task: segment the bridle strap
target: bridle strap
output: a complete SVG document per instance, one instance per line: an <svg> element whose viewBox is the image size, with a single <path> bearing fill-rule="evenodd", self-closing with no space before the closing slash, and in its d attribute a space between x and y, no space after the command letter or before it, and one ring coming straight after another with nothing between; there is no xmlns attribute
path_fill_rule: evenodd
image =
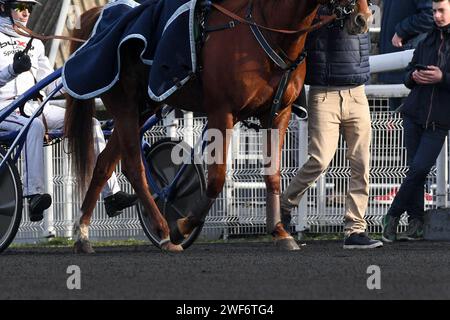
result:
<svg viewBox="0 0 450 320"><path fill-rule="evenodd" d="M302 34L310 32L320 28L323 26L328 24L338 17L334 14L327 16L321 16L320 21L310 27L304 28L297 30L293 30L277 29L264 26L260 25L253 21L249 21L248 19L243 18L220 5L216 3L210 3L213 7L223 14L241 23L256 27L265 30L278 33L291 35L296 34Z"/></svg>
<svg viewBox="0 0 450 320"><path fill-rule="evenodd" d="M64 36L58 35L54 35L48 36L36 33L27 27L17 22L16 21L13 25L13 27L14 31L18 34L25 37L34 38L44 41L56 39L62 40L66 40L78 42L86 42L86 40L73 37Z"/></svg>

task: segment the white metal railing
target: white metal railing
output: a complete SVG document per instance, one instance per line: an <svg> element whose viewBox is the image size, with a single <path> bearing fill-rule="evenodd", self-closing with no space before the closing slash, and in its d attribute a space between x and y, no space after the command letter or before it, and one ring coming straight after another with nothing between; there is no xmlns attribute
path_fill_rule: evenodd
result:
<svg viewBox="0 0 450 320"><path fill-rule="evenodd" d="M207 237L225 238L241 234L265 234L265 186L257 161L261 140L260 134L237 126L236 129L240 133L235 135L230 148L230 158L224 190L209 214L205 226L203 235ZM369 205L366 218L369 226L369 231L379 231L381 218L388 208L386 201L378 201L377 197L387 194L394 188L399 186L406 172L406 157L400 115L388 111L372 112L373 139L372 144L372 167L370 172L371 186ZM329 169L309 191L294 214L296 230L303 231L308 229L317 232L327 232L338 231L342 228L343 216L342 196L346 193L350 171L345 156L345 143L341 139L336 155ZM46 148L51 152L52 166L50 175L53 192L53 212L47 210L47 219L41 223L32 223L27 219L27 209L16 241L34 241L51 233L61 236L71 236L72 219L76 214L81 202L80 196L75 190L76 185L69 173L67 156L62 143ZM107 218L101 200L95 210L91 233L93 239L144 238L134 207L127 209L123 215L113 219ZM295 117L290 121L282 156L282 184L283 190L307 158L307 121L298 121ZM169 119L151 129L147 136L148 140L154 142L168 135L181 137L189 135L194 143L199 139L206 119L187 117L179 119ZM429 181L433 196L432 201L427 203L428 207L447 202L447 171L432 170ZM117 170L120 186L125 190L130 192L131 188L118 166ZM384 104L388 110L386 97L370 99L371 104ZM448 164L444 160L443 168ZM173 122L178 124L175 128Z"/></svg>

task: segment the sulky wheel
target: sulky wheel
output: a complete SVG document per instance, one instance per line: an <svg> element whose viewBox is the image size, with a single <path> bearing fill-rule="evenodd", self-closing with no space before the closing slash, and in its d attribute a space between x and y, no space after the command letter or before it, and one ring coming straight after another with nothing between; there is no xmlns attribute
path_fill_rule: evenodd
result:
<svg viewBox="0 0 450 320"><path fill-rule="evenodd" d="M153 181L159 190L150 190L159 209L166 219L171 228L175 225L177 220L185 217L187 210L192 203L206 193L206 183L204 171L201 164L189 163L182 174L180 178L174 186L173 192L169 195L165 194L161 194L161 190L171 185L183 165L184 164L175 164L172 160L172 151L178 152L182 149L185 155L190 155L192 148L182 140L162 139L151 146L145 154L145 160ZM149 219L146 214L142 205L139 202L137 205L138 215L144 231L147 236L155 246L160 247L161 238L153 232ZM184 249L188 248L196 239L199 235L203 225L199 225L181 244ZM150 187L153 184L149 183Z"/></svg>
<svg viewBox="0 0 450 320"><path fill-rule="evenodd" d="M15 165L8 161L4 167L0 169L0 253L7 248L13 240L19 228L22 216L23 198L22 191L22 187L19 174ZM0 162L3 161L6 152L0 146Z"/></svg>

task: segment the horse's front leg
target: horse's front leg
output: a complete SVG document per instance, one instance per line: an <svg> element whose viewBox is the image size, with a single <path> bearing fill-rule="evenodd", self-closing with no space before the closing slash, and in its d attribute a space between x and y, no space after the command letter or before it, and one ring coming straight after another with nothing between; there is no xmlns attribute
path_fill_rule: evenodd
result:
<svg viewBox="0 0 450 320"><path fill-rule="evenodd" d="M225 183L226 169L227 152L231 137L234 123L232 113L216 113L208 116L208 130L206 138L209 143L204 154L206 162L208 165L208 177L206 195L199 199L193 199L194 203L188 211L186 218L179 219L177 222L177 228L171 229L171 238L174 243L179 243L184 239L198 226L203 223L210 209L218 196L221 192Z"/></svg>
<svg viewBox="0 0 450 320"><path fill-rule="evenodd" d="M80 211L80 216L76 218L75 222L74 231L76 238L74 249L74 253L95 253L89 241L89 227L93 212L96 206L96 203L103 188L112 174L115 167L120 159L119 142L116 131L114 131L107 143L105 148L99 155L97 159L92 178L82 204Z"/></svg>
<svg viewBox="0 0 450 320"><path fill-rule="evenodd" d="M285 135L288 125L291 113L291 108L285 108L280 113L273 121L273 127L264 132L266 138L263 140L264 166L264 176L266 187L266 220L267 232L273 236L276 245L282 249L287 250L299 250L299 247L293 238L286 230L281 221L280 196L281 185L280 172L281 154ZM260 120L263 124L267 123L267 117Z"/></svg>

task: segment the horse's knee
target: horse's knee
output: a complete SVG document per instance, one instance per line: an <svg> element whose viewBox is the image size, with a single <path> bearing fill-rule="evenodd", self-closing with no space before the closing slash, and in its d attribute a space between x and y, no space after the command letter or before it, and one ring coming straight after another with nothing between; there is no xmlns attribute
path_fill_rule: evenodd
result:
<svg viewBox="0 0 450 320"><path fill-rule="evenodd" d="M97 165L94 170L92 180L95 183L102 183L110 178L111 174L107 169L106 167Z"/></svg>
<svg viewBox="0 0 450 320"><path fill-rule="evenodd" d="M139 181L144 175L144 169L140 166L136 168L136 166L132 167L131 167L127 165L123 165L122 171L131 183Z"/></svg>
<svg viewBox="0 0 450 320"><path fill-rule="evenodd" d="M109 166L109 162L107 158L105 158L101 153L97 159L97 161L94 170L92 180L99 181L97 182L102 183L107 180L111 177L113 170L114 169Z"/></svg>

